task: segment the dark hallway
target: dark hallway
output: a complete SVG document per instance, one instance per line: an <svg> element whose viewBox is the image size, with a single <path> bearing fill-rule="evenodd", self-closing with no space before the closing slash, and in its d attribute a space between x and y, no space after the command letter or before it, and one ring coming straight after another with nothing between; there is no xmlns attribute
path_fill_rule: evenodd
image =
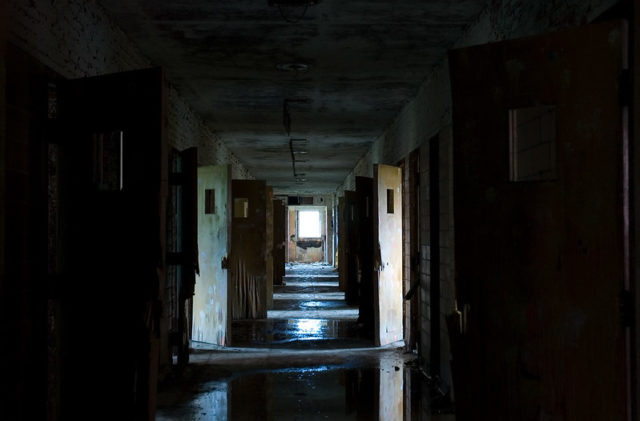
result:
<svg viewBox="0 0 640 421"><path fill-rule="evenodd" d="M0 0L0 421L320 419L463 421L640 421L640 51L640 7L635 0L188 0Z"/></svg>

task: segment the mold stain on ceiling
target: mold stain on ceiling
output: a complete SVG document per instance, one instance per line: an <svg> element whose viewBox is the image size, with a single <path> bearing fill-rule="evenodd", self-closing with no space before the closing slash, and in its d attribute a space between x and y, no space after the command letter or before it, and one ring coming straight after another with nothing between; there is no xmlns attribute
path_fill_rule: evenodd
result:
<svg viewBox="0 0 640 421"><path fill-rule="evenodd" d="M296 23L285 22L276 7L269 6L268 0L100 0L101 4L128 36L150 60L166 69L168 77L185 99L256 178L266 180L278 193L325 193L334 191L376 139L415 95L428 74L486 5L486 0L412 0L402 1L376 0L326 0L309 7L305 15ZM305 183L296 183L291 167L290 137L307 138L305 161L295 165L298 171L305 173ZM283 123L283 102L291 97L305 100L288 104L292 124L289 137Z"/></svg>

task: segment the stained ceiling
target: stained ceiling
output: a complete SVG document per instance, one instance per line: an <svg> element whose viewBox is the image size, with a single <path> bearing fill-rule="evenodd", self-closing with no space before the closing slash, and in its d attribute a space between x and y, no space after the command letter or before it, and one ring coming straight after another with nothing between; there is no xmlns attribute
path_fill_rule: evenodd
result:
<svg viewBox="0 0 640 421"><path fill-rule="evenodd" d="M308 8L304 17L295 23L284 21L277 7L269 6L267 0L101 0L103 7L148 58L165 68L169 79L196 112L258 179L264 179L280 193L325 193L334 191L375 140L395 118L405 104L415 96L422 81L485 6L488 0L325 0ZM294 149L307 154L296 154L298 178L294 178L289 138L308 139L304 142L294 142ZM289 98L290 136L283 125L283 103ZM304 64L308 69L283 70L283 64Z"/></svg>

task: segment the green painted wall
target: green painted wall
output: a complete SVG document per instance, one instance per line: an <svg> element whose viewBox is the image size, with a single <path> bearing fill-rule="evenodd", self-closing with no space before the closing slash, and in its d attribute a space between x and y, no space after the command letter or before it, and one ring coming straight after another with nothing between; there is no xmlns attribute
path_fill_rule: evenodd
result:
<svg viewBox="0 0 640 421"><path fill-rule="evenodd" d="M228 308L227 304L228 290L228 277L227 270L221 268L221 262L228 252L228 217L229 169L226 165L204 167L198 168L198 239L200 275L196 277L195 293L193 301L193 321L192 340L222 345L227 344L227 334ZM214 213L205 214L205 193L206 189L214 189L215 201Z"/></svg>

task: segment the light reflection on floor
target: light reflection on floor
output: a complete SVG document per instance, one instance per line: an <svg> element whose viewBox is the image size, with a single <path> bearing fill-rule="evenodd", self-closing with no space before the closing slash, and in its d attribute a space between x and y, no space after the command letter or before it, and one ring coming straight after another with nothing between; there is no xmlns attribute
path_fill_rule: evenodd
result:
<svg viewBox="0 0 640 421"><path fill-rule="evenodd" d="M292 320L289 320L289 323L294 325L297 331L293 334L299 337L303 337L307 336L306 340L307 339L311 339L315 336L317 336L321 333L322 329L323 321L319 319L296 319Z"/></svg>
<svg viewBox="0 0 640 421"><path fill-rule="evenodd" d="M158 397L158 421L183 420L187 421L216 420L403 420L452 421L454 416L431 415L433 411L425 378L417 368L416 355L405 353L400 344L386 348L374 348L371 338L361 336L357 320L358 308L347 306L335 280L335 274L324 266L288 266L287 285L274 287L274 309L268 312L269 319L232 321L232 350L204 344L195 344L190 363L183 375L163 384Z"/></svg>
<svg viewBox="0 0 640 421"><path fill-rule="evenodd" d="M422 419L419 413L420 409L414 393L404 383L419 375L418 371L404 364L409 358L400 351L389 350L383 353L371 351L364 364L318 365L304 367L261 369L259 361L253 366L236 367L226 364L230 372L218 378L212 379L204 365L193 372L194 380L208 379L199 385L191 384L192 393L186 392L178 387L161 393L157 420L185 420L189 421L212 420L250 420L254 419L277 420L415 420ZM281 363L286 365L286 357Z"/></svg>

